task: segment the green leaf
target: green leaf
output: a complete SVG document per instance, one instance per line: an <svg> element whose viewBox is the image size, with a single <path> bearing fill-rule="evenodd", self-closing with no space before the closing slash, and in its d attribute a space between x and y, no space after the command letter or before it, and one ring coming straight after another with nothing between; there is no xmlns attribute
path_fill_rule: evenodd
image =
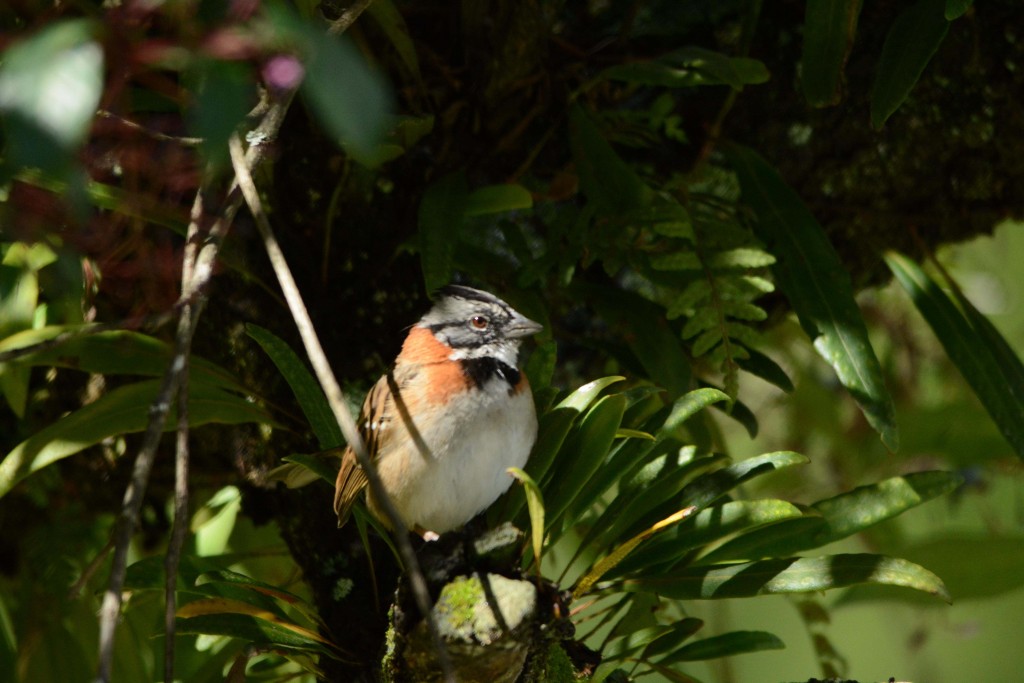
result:
<svg viewBox="0 0 1024 683"><path fill-rule="evenodd" d="M800 64L802 92L811 106L820 107L838 104L841 98L840 85L843 71L855 38L862 0L807 0L805 15L803 51Z"/></svg>
<svg viewBox="0 0 1024 683"><path fill-rule="evenodd" d="M702 510L728 491L752 478L788 467L809 462L807 457L791 451L779 451L756 456L702 476L684 489L681 495L681 503L688 506L693 505Z"/></svg>
<svg viewBox="0 0 1024 683"><path fill-rule="evenodd" d="M301 93L323 127L359 159L368 164L376 163L375 153L388 124L393 106L391 90L378 70L371 70L356 47L348 39L330 35L319 25L308 22L298 17L283 3L265 3L263 6L273 27L304 56L305 76L301 86Z"/></svg>
<svg viewBox="0 0 1024 683"><path fill-rule="evenodd" d="M313 454L293 454L282 458L282 462L300 467L310 473L315 478L319 478L333 487L336 481L338 472L337 461L342 449L331 449L330 451ZM270 472L267 478L274 479L273 474L278 468ZM287 486L289 481L284 480ZM293 488L298 486L288 486Z"/></svg>
<svg viewBox="0 0 1024 683"><path fill-rule="evenodd" d="M788 298L816 349L834 369L839 379L858 403L865 416L890 451L897 451L899 442L892 399L885 387L881 367L870 344L865 324L855 301L849 276L821 227L799 197L755 151L736 145L730 145L729 156L741 183L743 200L755 210L758 216L756 231L779 259L773 268L776 281Z"/></svg>
<svg viewBox="0 0 1024 683"><path fill-rule="evenodd" d="M696 47L686 47L668 54L657 60L636 62L613 66L601 73L604 78L651 86L674 88L708 85L728 85L737 90L748 84L759 84L769 81L770 75L762 62L748 58L733 58L720 53Z"/></svg>
<svg viewBox="0 0 1024 683"><path fill-rule="evenodd" d="M945 16L947 0L920 0L904 11L893 21L880 54L876 77L871 96L871 123L876 129L881 127L886 121L904 102L945 37L949 24Z"/></svg>
<svg viewBox="0 0 1024 683"><path fill-rule="evenodd" d="M26 366L47 366L68 368L91 373L108 375L163 376L173 358L173 350L168 344L148 335L124 330L92 333L87 325L64 326L49 326L22 332L0 341L0 352L16 350L51 340L65 333L71 333L68 339L56 345L18 357L13 363ZM189 356L190 382L241 392L245 389L227 370L211 362L196 356Z"/></svg>
<svg viewBox="0 0 1024 683"><path fill-rule="evenodd" d="M556 493L548 496L548 510L547 527L552 528L561 521L562 515L605 461L626 407L626 398L621 394L613 394L603 398L582 418L578 432L567 449L574 457L565 459L552 480L557 484Z"/></svg>
<svg viewBox="0 0 1024 683"><path fill-rule="evenodd" d="M686 421L705 408L715 403L722 402L727 402L731 399L727 394L718 389L708 387L691 391L681 397L674 403L672 411L662 427L660 431L663 436L675 438L685 443L686 437L682 430Z"/></svg>
<svg viewBox="0 0 1024 683"><path fill-rule="evenodd" d="M325 450L337 447L344 443L344 437L319 384L297 354L282 340L268 330L249 322L245 327L246 333L258 343L287 381L311 427L318 440L320 448Z"/></svg>
<svg viewBox="0 0 1024 683"><path fill-rule="evenodd" d="M451 282L454 266L454 256L464 223L463 218L468 202L468 189L464 173L460 171L446 175L435 182L426 189L418 211L419 246L426 291L434 292Z"/></svg>
<svg viewBox="0 0 1024 683"><path fill-rule="evenodd" d="M537 566L538 576L540 574L545 524L545 508L541 492L537 484L526 472L519 468L509 468L508 472L523 485L528 508L531 526L531 535L532 549Z"/></svg>
<svg viewBox="0 0 1024 683"><path fill-rule="evenodd" d="M699 640L684 646L657 662L662 666L684 661L699 661L773 649L785 649L784 643L777 637L771 633L760 631L735 631Z"/></svg>
<svg viewBox="0 0 1024 683"><path fill-rule="evenodd" d="M148 422L150 406L157 396L160 380L148 380L114 389L93 402L45 427L10 451L0 463L0 497L7 494L18 482L38 470L110 437L144 430ZM244 398L206 385L190 384L189 409L189 424L195 426L211 423L235 424L248 423L275 424L266 412ZM164 430L175 430L175 411L172 407Z"/></svg>
<svg viewBox="0 0 1024 683"><path fill-rule="evenodd" d="M556 408L564 408L582 412L587 409L590 405L604 389L611 385L624 380L625 378L621 376L610 376L591 381L581 386L574 391L557 404Z"/></svg>
<svg viewBox="0 0 1024 683"><path fill-rule="evenodd" d="M923 542L899 547L899 552L909 560L927 567L942 577L952 597L958 601L991 598L1019 590L1024 584L1024 539L1018 535L1008 537L954 534L933 538ZM867 585L844 592L833 605L838 606L879 598L891 599L893 591L882 592ZM901 599L914 596L902 593Z"/></svg>
<svg viewBox="0 0 1024 683"><path fill-rule="evenodd" d="M0 63L0 117L5 133L8 161L16 166L30 166L57 173L63 172L72 164L75 153L85 139L99 103L103 87L103 48L92 39L98 24L87 20L67 20L55 22L32 36L7 48Z"/></svg>
<svg viewBox="0 0 1024 683"><path fill-rule="evenodd" d="M612 584L615 589L633 592L653 592L666 598L686 600L750 597L758 595L817 592L864 583L891 585L913 589L951 601L943 582L930 571L906 560L870 554L842 554L821 557L772 559L746 563L687 568L655 577L623 580Z"/></svg>
<svg viewBox="0 0 1024 683"><path fill-rule="evenodd" d="M674 651L683 643L699 631L705 625L703 620L691 617L686 617L670 625L670 631L659 638L646 647L640 659L645 660L657 658Z"/></svg>
<svg viewBox="0 0 1024 683"><path fill-rule="evenodd" d="M754 349L748 349L749 357L738 361L740 368L774 385L785 392L790 393L794 390L794 385L786 372L776 362L766 355Z"/></svg>
<svg viewBox="0 0 1024 683"><path fill-rule="evenodd" d="M401 13L391 0L376 0L368 6L366 11L378 24L399 56L407 70L419 81L421 76L416 48L409 33L408 27Z"/></svg>
<svg viewBox="0 0 1024 683"><path fill-rule="evenodd" d="M470 217L528 209L532 208L533 204L532 196L528 190L519 184L500 184L481 187L469 194L465 202L464 215Z"/></svg>
<svg viewBox="0 0 1024 683"><path fill-rule="evenodd" d="M954 473L931 471L910 474L885 480L876 484L863 486L848 492L814 503L808 510L816 516L789 520L768 528L757 529L738 536L701 559L702 565L737 559L755 559L786 556L808 549L817 548L853 535L953 490L962 483L962 478Z"/></svg>
<svg viewBox="0 0 1024 683"><path fill-rule="evenodd" d="M176 622L176 634L194 634L221 635L240 639L257 644L267 644L279 647L319 652L325 651L324 646L315 632L283 622L277 623L268 619L244 613L223 612L198 615L188 618L178 618ZM229 605L224 605L227 610Z"/></svg>
<svg viewBox="0 0 1024 683"><path fill-rule="evenodd" d="M633 572L648 573L673 564L691 550L704 546L730 535L751 527L761 527L781 521L801 517L801 510L789 502L778 500L756 500L752 501L733 501L704 509L687 521L654 537L622 562L610 575L621 575Z"/></svg>
<svg viewBox="0 0 1024 683"><path fill-rule="evenodd" d="M615 548L606 556L592 566L579 580L573 590L573 599L578 599L589 592L599 580L621 562L643 542L663 529L676 525L690 516L697 510L693 506L678 511L653 525Z"/></svg>
<svg viewBox="0 0 1024 683"><path fill-rule="evenodd" d="M601 649L602 662L619 661L624 661L628 659L634 654L660 639L672 633L673 627L669 625L657 625L636 630L616 637L609 640L607 645Z"/></svg>
<svg viewBox="0 0 1024 683"><path fill-rule="evenodd" d="M955 300L948 295L916 264L906 257L890 251L885 257L886 262L900 284L908 293L955 365L970 385L1013 449L1020 457L1024 458L1024 367L1003 339L966 299Z"/></svg>
<svg viewBox="0 0 1024 683"><path fill-rule="evenodd" d="M967 12L970 8L974 0L946 0L945 5L945 10L944 15L947 20L951 21L958 18Z"/></svg>
<svg viewBox="0 0 1024 683"><path fill-rule="evenodd" d="M603 216L616 216L641 208L649 201L651 193L638 176L620 157L606 140L582 108L574 104L570 111L570 144L582 190L591 205Z"/></svg>

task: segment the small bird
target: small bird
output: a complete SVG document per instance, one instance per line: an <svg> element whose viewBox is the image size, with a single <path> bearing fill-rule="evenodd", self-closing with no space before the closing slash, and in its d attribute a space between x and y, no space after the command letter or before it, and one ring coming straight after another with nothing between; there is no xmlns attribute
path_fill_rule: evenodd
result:
<svg viewBox="0 0 1024 683"><path fill-rule="evenodd" d="M450 285L441 289L433 307L410 329L392 370L378 380L363 403L358 425L368 453L388 495L407 527L429 539L461 526L490 506L514 481L506 469L525 465L537 434L537 419L528 379L516 366L521 340L540 331L543 326L523 316L493 294L464 286ZM336 483L334 506L340 527L345 523L361 491L367 486L367 478L350 445L345 449ZM386 526L391 526L377 499L368 491L367 508Z"/></svg>

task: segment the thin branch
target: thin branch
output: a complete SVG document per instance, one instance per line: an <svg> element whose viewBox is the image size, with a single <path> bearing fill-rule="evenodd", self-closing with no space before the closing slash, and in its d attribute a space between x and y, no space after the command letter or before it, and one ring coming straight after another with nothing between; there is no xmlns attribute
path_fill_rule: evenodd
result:
<svg viewBox="0 0 1024 683"><path fill-rule="evenodd" d="M265 248L303 342L305 349L333 413L366 476L375 500L382 509L395 532L395 539L406 568L413 594L430 633L446 680L452 683L455 681L450 659L433 617L431 602L427 585L408 537L408 529L387 493L371 459L324 352L298 289L262 206L258 192L245 164L242 143L236 135L228 143L236 176L247 204L263 239Z"/></svg>
<svg viewBox="0 0 1024 683"><path fill-rule="evenodd" d="M189 424L188 420L189 358L187 354L182 358L183 363L177 393L178 415L176 437L174 514L171 534L165 559L165 650L164 667L165 683L173 683L174 679L177 576L181 553L188 527L189 489L188 485L189 467ZM197 241L203 214L203 193L199 192L194 203L189 233L183 258L181 279L183 296L195 294L193 289L198 262ZM182 319L188 319L194 327L201 309L201 301L183 307L181 314Z"/></svg>

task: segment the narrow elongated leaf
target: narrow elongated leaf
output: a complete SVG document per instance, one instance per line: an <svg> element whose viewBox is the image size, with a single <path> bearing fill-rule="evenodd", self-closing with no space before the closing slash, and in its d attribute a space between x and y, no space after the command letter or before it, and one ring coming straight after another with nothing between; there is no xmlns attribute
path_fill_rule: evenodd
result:
<svg viewBox="0 0 1024 683"><path fill-rule="evenodd" d="M417 53L404 18L395 5L391 0L376 0L367 7L367 12L378 24L401 59L403 64L416 80L420 80L421 76Z"/></svg>
<svg viewBox="0 0 1024 683"><path fill-rule="evenodd" d="M837 104L841 98L840 84L843 70L853 44L863 0L808 0L806 5L803 50L801 61L801 84L804 97L812 106L819 107Z"/></svg>
<svg viewBox="0 0 1024 683"><path fill-rule="evenodd" d="M701 559L700 564L709 564L736 559L760 559L766 557L783 557L808 549L820 547L850 536L953 490L962 483L962 478L954 473L931 471L890 478L876 484L864 486L813 504L809 511L816 516L787 520L780 524L748 532L732 540Z"/></svg>
<svg viewBox="0 0 1024 683"><path fill-rule="evenodd" d="M761 631L735 631L699 640L684 646L660 660L658 664L667 665L685 661L697 661L731 656L772 649L784 649L785 645L778 637L770 633Z"/></svg>
<svg viewBox="0 0 1024 683"><path fill-rule="evenodd" d="M292 390L317 439L321 449L330 449L344 444L344 438L319 384L297 354L282 340L265 328L250 323L246 325L246 333L257 342L282 374Z"/></svg>
<svg viewBox="0 0 1024 683"><path fill-rule="evenodd" d="M517 210L528 209L533 206L532 196L528 190L519 184L502 184L482 187L470 193L465 202L464 215L469 217L508 212Z"/></svg>
<svg viewBox="0 0 1024 683"><path fill-rule="evenodd" d="M895 20L889 30L879 58L877 73L871 96L871 124L879 129L885 122L904 102L945 37L949 24L946 17L946 0L919 0L915 4L903 11Z"/></svg>
<svg viewBox="0 0 1024 683"><path fill-rule="evenodd" d="M890 252L885 257L888 266L902 286L906 290L952 360L991 416L1010 445L1019 456L1024 457L1024 366L1004 341L966 300L957 302L948 295L915 263L901 254Z"/></svg>
<svg viewBox="0 0 1024 683"><path fill-rule="evenodd" d="M612 571L610 575L623 575L634 571L646 573L659 571L658 567L670 566L689 551L703 546L747 528L762 528L766 525L803 516L801 510L791 503L779 500L758 500L754 501L732 501L719 506L704 509L690 520L653 538L637 550Z"/></svg>
<svg viewBox="0 0 1024 683"><path fill-rule="evenodd" d="M610 585L616 589L630 591L652 591L664 597L676 599L715 599L745 597L770 594L815 592L865 583L900 586L928 593L949 602L950 598L943 582L930 571L906 560L870 554L843 554L819 557L773 559L746 563L689 568L656 577L623 580Z"/></svg>
<svg viewBox="0 0 1024 683"><path fill-rule="evenodd" d="M771 358L753 349L748 349L749 357L738 359L738 363L741 369L758 377L772 384L790 394L794 389L792 381L783 369Z"/></svg>
<svg viewBox="0 0 1024 683"><path fill-rule="evenodd" d="M761 455L734 464L701 477L685 488L681 494L681 503L688 506L693 505L703 509L733 488L755 477L791 466L808 462L807 457L791 451L780 451Z"/></svg>
<svg viewBox="0 0 1024 683"><path fill-rule="evenodd" d="M672 683L702 683L700 680L676 670L659 664L649 662L647 665L654 671Z"/></svg>
<svg viewBox="0 0 1024 683"><path fill-rule="evenodd" d="M509 468L508 472L523 485L527 502L531 526L531 535L532 549L537 566L538 574L540 574L545 523L545 508L541 492L537 484L526 472L519 468Z"/></svg>
<svg viewBox="0 0 1024 683"><path fill-rule="evenodd" d="M675 402L672 411L662 427L661 433L666 436L672 436L681 441L685 440L685 436L681 433L684 423L701 410L715 403L730 401L729 396L724 392L715 388L708 387L690 391Z"/></svg>
<svg viewBox="0 0 1024 683"><path fill-rule="evenodd" d="M672 632L672 627L668 625L659 625L633 631L611 639L601 651L602 661L623 661L650 644Z"/></svg>
<svg viewBox="0 0 1024 683"><path fill-rule="evenodd" d="M901 545L898 552L909 560L928 567L942 577L954 599L958 601L990 598L1019 590L1024 584L1024 539L1019 535L1006 537L956 534L948 534L907 546ZM895 591L887 591L884 595L868 586L860 586L843 593L835 602L836 606L883 597L889 598ZM903 594L901 598L911 597Z"/></svg>
<svg viewBox="0 0 1024 683"><path fill-rule="evenodd" d="M322 638L312 631L283 622L278 623L259 615L230 612L200 614L186 618L179 618L176 622L176 634L195 634L220 635L243 639L250 642L318 652L326 649Z"/></svg>
<svg viewBox="0 0 1024 683"><path fill-rule="evenodd" d="M587 409L590 405L604 389L611 385L624 380L625 378L621 376L610 376L591 381L581 386L557 404L556 408L566 408L581 412Z"/></svg>
<svg viewBox="0 0 1024 683"><path fill-rule="evenodd" d="M586 113L578 106L574 105L570 111L570 144L583 192L600 214L607 216L619 215L640 208L647 203L651 193L638 176L619 156L605 139Z"/></svg>
<svg viewBox="0 0 1024 683"><path fill-rule="evenodd" d="M322 27L301 19L283 3L264 3L263 8L278 34L297 48L304 58L305 76L301 88L302 95L326 130L359 158L374 164L376 148L386 128L393 105L390 88L379 73L370 69L361 54L349 40L328 34Z"/></svg>
<svg viewBox="0 0 1024 683"><path fill-rule="evenodd" d="M655 659L678 649L681 644L693 636L705 625L701 619L687 617L672 624L670 632L660 637L645 648L642 656L643 660Z"/></svg>
<svg viewBox="0 0 1024 683"><path fill-rule="evenodd" d="M316 477L333 486L337 477L337 462L343 449L338 448L323 452L312 454L293 454L282 458L283 462L297 465L309 471Z"/></svg>
<svg viewBox="0 0 1024 683"><path fill-rule="evenodd" d="M816 349L834 369L840 381L858 403L868 421L891 451L898 450L898 436L892 399L885 387L880 364L870 344L865 324L855 301L849 277L835 251L818 223L798 196L756 152L733 144L729 149L729 155L741 183L743 200L758 213L757 232L779 259L773 268L777 282L791 303L805 331L813 341Z"/></svg>
<svg viewBox="0 0 1024 683"><path fill-rule="evenodd" d="M451 281L454 265L454 254L461 233L468 194L468 189L465 176L461 171L443 177L427 188L419 207L418 222L421 263L427 292L434 292Z"/></svg>
<svg viewBox="0 0 1024 683"><path fill-rule="evenodd" d="M577 583L573 590L573 598L577 599L588 593L601 578L622 561L644 541L660 531L677 524L684 520L695 512L696 508L691 506L677 512L653 525L617 547L610 553L595 564Z"/></svg>
<svg viewBox="0 0 1024 683"><path fill-rule="evenodd" d="M556 493L548 497L548 513L547 526L552 529L561 519L562 514L574 501L589 480L605 461L626 407L626 398L620 394L614 394L603 398L589 411L580 424L578 437L573 440L571 449L572 459L566 459L564 467L559 468L559 474L552 479L557 485Z"/></svg>
<svg viewBox="0 0 1024 683"><path fill-rule="evenodd" d="M4 495L25 477L40 469L110 437L144 430L148 421L150 405L156 397L160 382L156 379L116 388L93 402L49 425L15 447L0 463L0 496ZM189 422L193 427L209 423L237 424L250 422L274 424L272 418L261 408L236 395L207 386L190 384L189 409ZM172 430L176 427L173 407L164 429Z"/></svg>
<svg viewBox="0 0 1024 683"><path fill-rule="evenodd" d="M20 356L13 362L26 366L48 366L68 368L96 374L115 375L161 376L166 372L173 354L169 345L151 336L126 330L91 333L88 325L67 325L63 326L50 326L24 331L0 341L0 352L17 350L51 340L66 332L73 335L60 344ZM244 391L244 387L225 369L209 361L194 355L189 358L190 383L199 383L236 391Z"/></svg>

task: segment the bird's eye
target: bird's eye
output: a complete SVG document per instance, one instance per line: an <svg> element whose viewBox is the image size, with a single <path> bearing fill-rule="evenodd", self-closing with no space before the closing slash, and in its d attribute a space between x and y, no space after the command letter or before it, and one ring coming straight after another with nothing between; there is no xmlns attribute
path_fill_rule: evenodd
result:
<svg viewBox="0 0 1024 683"><path fill-rule="evenodd" d="M480 315L476 315L471 318L469 322L473 328L479 330L483 330L487 328L489 324L489 320L484 316Z"/></svg>

